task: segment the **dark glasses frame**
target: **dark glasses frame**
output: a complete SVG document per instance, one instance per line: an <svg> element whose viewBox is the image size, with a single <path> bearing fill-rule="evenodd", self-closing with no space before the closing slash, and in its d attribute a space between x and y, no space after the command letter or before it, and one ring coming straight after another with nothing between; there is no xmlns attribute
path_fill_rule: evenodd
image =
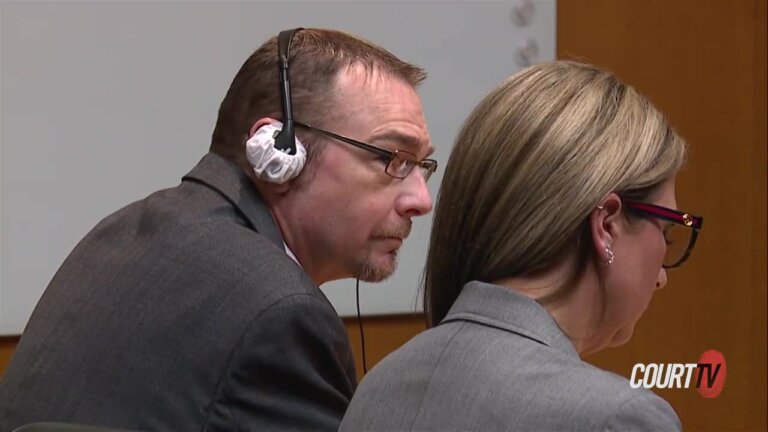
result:
<svg viewBox="0 0 768 432"><path fill-rule="evenodd" d="M679 260L669 265L662 265L666 269L678 267L684 263L689 257L692 251L699 233L703 225L703 217L698 216L661 206L652 204L627 200L623 200L624 205L631 211L640 216L657 218L683 226L692 230L691 236L685 252Z"/></svg>
<svg viewBox="0 0 768 432"><path fill-rule="evenodd" d="M411 173L414 167L418 165L422 171L422 175L426 183L438 168L438 164L436 160L432 159L425 159L418 161L413 153L398 149L391 151L384 148L369 144L309 125L294 120L294 124L307 129L367 151L374 153L380 156L388 158L388 162L385 168L385 173L390 176L399 179L404 179ZM405 171L393 165L393 161L400 159L406 163L406 167ZM400 154L407 155L406 157L399 157Z"/></svg>

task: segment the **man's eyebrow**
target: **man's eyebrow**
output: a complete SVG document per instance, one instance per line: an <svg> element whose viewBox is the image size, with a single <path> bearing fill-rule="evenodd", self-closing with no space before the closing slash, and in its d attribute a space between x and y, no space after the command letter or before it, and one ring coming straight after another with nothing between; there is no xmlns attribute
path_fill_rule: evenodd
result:
<svg viewBox="0 0 768 432"><path fill-rule="evenodd" d="M417 153L417 150L423 142L416 136L406 134L396 131L386 131L381 133L373 135L370 139L370 142L374 143L378 141L394 142L399 146L406 147L399 150L409 151L413 153ZM430 145L427 149L427 156L431 155L434 151L434 148Z"/></svg>

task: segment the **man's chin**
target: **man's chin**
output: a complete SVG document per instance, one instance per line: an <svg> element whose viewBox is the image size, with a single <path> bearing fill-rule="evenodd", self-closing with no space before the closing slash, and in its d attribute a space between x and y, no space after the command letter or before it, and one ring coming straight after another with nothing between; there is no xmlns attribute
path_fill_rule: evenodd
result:
<svg viewBox="0 0 768 432"><path fill-rule="evenodd" d="M356 275L357 278L365 282L375 283L384 281L390 277L394 272L397 266L397 252L388 253L384 256L377 257L373 260L370 256L359 266Z"/></svg>

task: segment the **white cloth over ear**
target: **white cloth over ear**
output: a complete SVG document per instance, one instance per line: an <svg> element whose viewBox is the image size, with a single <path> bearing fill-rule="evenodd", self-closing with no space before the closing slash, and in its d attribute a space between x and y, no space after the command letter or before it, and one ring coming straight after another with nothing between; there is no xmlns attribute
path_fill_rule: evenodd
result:
<svg viewBox="0 0 768 432"><path fill-rule="evenodd" d="M288 154L276 148L274 137L282 128L282 122L262 126L246 143L246 155L257 177L262 180L273 183L282 184L298 176L305 164L307 155L305 147L297 138L295 139L296 151L295 155Z"/></svg>

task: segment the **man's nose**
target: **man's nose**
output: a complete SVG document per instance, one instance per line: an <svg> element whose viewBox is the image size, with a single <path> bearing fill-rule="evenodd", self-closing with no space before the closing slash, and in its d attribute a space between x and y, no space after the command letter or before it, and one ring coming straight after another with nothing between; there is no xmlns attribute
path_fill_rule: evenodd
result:
<svg viewBox="0 0 768 432"><path fill-rule="evenodd" d="M421 172L417 166L402 182L403 191L399 195L395 204L395 209L400 216L407 217L412 217L425 215L431 211L433 204L431 196L425 180Z"/></svg>

